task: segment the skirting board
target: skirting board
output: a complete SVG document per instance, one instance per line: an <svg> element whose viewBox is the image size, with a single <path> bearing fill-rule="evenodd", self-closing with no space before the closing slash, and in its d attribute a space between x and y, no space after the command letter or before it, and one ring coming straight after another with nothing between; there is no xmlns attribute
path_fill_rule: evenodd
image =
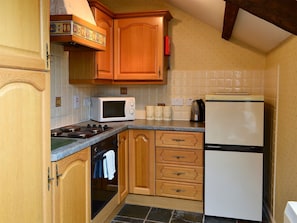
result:
<svg viewBox="0 0 297 223"><path fill-rule="evenodd" d="M124 202L128 204L133 204L147 206L162 208L170 209L187 211L192 212L196 212L203 213L203 203L202 201L198 201L179 199L165 197L151 196L143 195L129 194Z"/></svg>

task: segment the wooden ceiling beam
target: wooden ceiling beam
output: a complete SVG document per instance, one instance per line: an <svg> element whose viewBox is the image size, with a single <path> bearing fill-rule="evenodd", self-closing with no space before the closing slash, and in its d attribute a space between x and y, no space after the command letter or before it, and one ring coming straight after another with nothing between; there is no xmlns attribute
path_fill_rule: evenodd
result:
<svg viewBox="0 0 297 223"><path fill-rule="evenodd" d="M222 38L229 40L231 37L234 26L237 16L239 9L240 8L236 5L227 1L226 2L224 16L223 30L222 34Z"/></svg>
<svg viewBox="0 0 297 223"><path fill-rule="evenodd" d="M229 4L234 4L240 8L245 10L252 14L265 20L291 33L297 35L297 0L224 0Z"/></svg>

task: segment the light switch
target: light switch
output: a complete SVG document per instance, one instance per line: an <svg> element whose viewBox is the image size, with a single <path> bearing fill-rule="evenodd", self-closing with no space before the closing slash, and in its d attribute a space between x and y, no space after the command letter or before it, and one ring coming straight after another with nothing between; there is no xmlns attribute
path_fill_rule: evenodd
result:
<svg viewBox="0 0 297 223"><path fill-rule="evenodd" d="M79 96L73 96L73 107L74 109L78 109L80 105L79 104Z"/></svg>

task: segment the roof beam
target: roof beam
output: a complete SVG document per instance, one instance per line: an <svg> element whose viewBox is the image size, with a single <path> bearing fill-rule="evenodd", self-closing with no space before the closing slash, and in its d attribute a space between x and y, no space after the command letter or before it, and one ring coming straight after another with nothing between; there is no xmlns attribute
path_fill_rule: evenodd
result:
<svg viewBox="0 0 297 223"><path fill-rule="evenodd" d="M252 14L265 20L291 33L297 35L297 0L224 0L228 3L231 3L247 11Z"/></svg>
<svg viewBox="0 0 297 223"><path fill-rule="evenodd" d="M223 27L222 38L229 40L231 37L234 26L237 16L239 9L240 8L236 5L227 1L226 0L225 7L224 20Z"/></svg>

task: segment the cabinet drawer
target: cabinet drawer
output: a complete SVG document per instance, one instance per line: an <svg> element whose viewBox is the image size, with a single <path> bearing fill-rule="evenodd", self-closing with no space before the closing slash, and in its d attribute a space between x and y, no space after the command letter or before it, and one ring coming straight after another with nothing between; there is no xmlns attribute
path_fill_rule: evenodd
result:
<svg viewBox="0 0 297 223"><path fill-rule="evenodd" d="M162 148L158 147L156 150L156 161L159 163L169 163L174 164L191 165L203 167L203 150L194 150L182 149Z"/></svg>
<svg viewBox="0 0 297 223"><path fill-rule="evenodd" d="M201 167L186 167L170 165L158 164L156 166L156 178L160 180L170 180L183 182L202 183L203 183L203 168Z"/></svg>
<svg viewBox="0 0 297 223"><path fill-rule="evenodd" d="M156 131L156 146L175 147L182 148L203 149L203 133L191 132L187 132L167 131Z"/></svg>
<svg viewBox="0 0 297 223"><path fill-rule="evenodd" d="M202 200L203 198L203 188L202 184L179 183L173 183L173 182L157 180L156 183L156 194L160 196L164 196L171 197L188 199L195 200Z"/></svg>

